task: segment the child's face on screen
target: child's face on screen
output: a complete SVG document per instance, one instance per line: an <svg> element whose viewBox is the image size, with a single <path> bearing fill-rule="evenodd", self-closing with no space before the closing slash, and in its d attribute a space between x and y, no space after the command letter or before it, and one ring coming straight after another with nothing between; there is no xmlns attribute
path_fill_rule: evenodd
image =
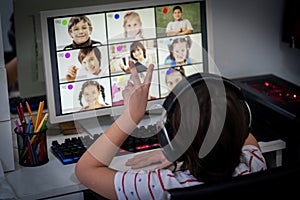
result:
<svg viewBox="0 0 300 200"><path fill-rule="evenodd" d="M125 32L127 32L127 36L130 37L134 37L139 33L141 28L141 24L138 18L136 17L130 17L127 21L127 22L124 26Z"/></svg>
<svg viewBox="0 0 300 200"><path fill-rule="evenodd" d="M175 70L171 70L169 74L167 72L166 79L166 83L170 91L173 90L173 89L178 83L179 82L182 80L182 75L179 71Z"/></svg>
<svg viewBox="0 0 300 200"><path fill-rule="evenodd" d="M90 51L92 52L88 53L82 61L82 66L89 72L95 75L98 75L101 71L100 62L98 58L96 56L94 52L95 51Z"/></svg>
<svg viewBox="0 0 300 200"><path fill-rule="evenodd" d="M143 61L144 57L144 53L141 47L137 47L132 53L133 57L139 61Z"/></svg>
<svg viewBox="0 0 300 200"><path fill-rule="evenodd" d="M181 13L180 9L175 9L173 13L173 18L176 20L180 20L182 16L182 11Z"/></svg>
<svg viewBox="0 0 300 200"><path fill-rule="evenodd" d="M185 42L181 42L179 43L175 43L173 46L173 55L177 63L178 62L184 62L187 56L187 44Z"/></svg>
<svg viewBox="0 0 300 200"><path fill-rule="evenodd" d="M73 39L76 44L82 44L86 42L89 38L92 31L92 27L89 26L88 23L81 20L81 21L77 23L77 24L73 26L69 32L70 35Z"/></svg>
<svg viewBox="0 0 300 200"><path fill-rule="evenodd" d="M95 85L89 85L86 87L85 88L83 92L83 95L85 99L85 100L88 104L89 106L93 106L98 102L98 98L100 94L100 92Z"/></svg>

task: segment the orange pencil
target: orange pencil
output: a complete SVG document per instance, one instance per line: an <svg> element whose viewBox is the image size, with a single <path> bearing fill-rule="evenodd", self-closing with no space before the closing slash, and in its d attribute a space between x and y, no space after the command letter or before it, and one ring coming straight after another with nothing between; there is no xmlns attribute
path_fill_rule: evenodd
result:
<svg viewBox="0 0 300 200"><path fill-rule="evenodd" d="M34 117L33 117L31 109L29 104L26 100L26 104L27 110L28 112L33 125L35 125Z"/></svg>

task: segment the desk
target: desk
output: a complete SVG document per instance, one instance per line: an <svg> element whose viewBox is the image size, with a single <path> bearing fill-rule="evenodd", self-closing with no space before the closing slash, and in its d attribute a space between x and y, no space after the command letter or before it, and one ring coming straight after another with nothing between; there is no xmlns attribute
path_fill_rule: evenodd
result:
<svg viewBox="0 0 300 200"><path fill-rule="evenodd" d="M57 140L62 141L66 138L73 137L70 135L63 135L59 134L59 127L54 125L52 126L48 126L47 139L49 162L44 165L35 167L23 167L18 164L18 158L16 141L14 138L15 167L16 165L15 171L5 173L8 182L13 188L18 198L26 200L39 199L72 199L72 200L79 199L83 199L83 194L81 191L88 189L79 183L74 173L75 164L63 165L52 153L49 148L53 140ZM275 140L277 141L265 142L259 142L260 145L263 152L276 152L276 161L279 167L281 165L282 157L281 152L285 147L285 142L281 140ZM122 156L118 156L114 158L111 164L112 168L125 170L124 162L134 155L132 154ZM156 166L151 166L147 168L150 169Z"/></svg>

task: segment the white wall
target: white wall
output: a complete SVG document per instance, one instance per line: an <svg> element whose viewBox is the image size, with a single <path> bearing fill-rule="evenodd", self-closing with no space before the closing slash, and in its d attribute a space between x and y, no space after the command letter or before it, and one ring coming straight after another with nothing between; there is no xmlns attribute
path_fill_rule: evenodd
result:
<svg viewBox="0 0 300 200"><path fill-rule="evenodd" d="M211 0L212 8L213 39L214 43L214 58L216 64L223 75L234 78L239 77L250 76L264 74L273 74L300 85L300 49L293 49L289 48L288 44L281 41L281 30L284 6L284 0Z"/></svg>

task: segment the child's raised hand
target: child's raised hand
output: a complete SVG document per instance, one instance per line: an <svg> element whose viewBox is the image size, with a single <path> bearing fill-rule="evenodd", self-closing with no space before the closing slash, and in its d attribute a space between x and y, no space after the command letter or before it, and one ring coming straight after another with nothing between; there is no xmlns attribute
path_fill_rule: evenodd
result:
<svg viewBox="0 0 300 200"><path fill-rule="evenodd" d="M125 113L126 111L128 115L137 125L144 115L146 109L149 91L150 86L151 82L154 65L150 65L148 69L147 68L147 73L143 82L141 82L140 77L139 79L138 73L134 64L131 60L129 64L131 71L131 75L126 87L125 88L122 93L123 94L125 109Z"/></svg>
<svg viewBox="0 0 300 200"><path fill-rule="evenodd" d="M66 79L70 82L76 81L75 80L77 75L78 68L75 66L71 66L68 70L66 75Z"/></svg>

